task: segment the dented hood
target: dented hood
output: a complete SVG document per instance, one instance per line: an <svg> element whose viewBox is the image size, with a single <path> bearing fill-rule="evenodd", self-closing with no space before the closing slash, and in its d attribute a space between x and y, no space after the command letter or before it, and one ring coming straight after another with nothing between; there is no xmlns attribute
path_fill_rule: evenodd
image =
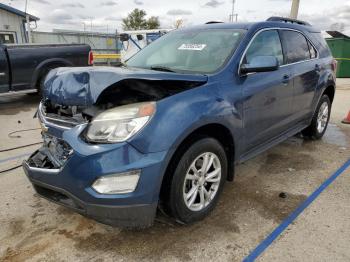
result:
<svg viewBox="0 0 350 262"><path fill-rule="evenodd" d="M194 74L193 75L168 72L163 72L151 70L125 67L82 67L68 68L62 67L50 71L45 81L43 94L45 100L49 100L53 103L70 106L72 105L81 106L86 106L94 104L97 100L100 94L107 88L123 80L131 79L150 80L190 81L206 83L207 79L207 76Z"/></svg>

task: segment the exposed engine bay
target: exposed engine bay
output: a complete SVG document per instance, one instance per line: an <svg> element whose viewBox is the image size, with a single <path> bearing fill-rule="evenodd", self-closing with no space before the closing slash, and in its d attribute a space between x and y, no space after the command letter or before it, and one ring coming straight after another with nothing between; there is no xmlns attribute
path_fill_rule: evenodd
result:
<svg viewBox="0 0 350 262"><path fill-rule="evenodd" d="M169 80L154 80L132 79L126 79L112 85L105 89L99 96L95 104L87 106L62 105L54 103L47 97L43 103L44 107L44 111L47 117L54 118L55 115L60 117L61 119L77 123L88 122L99 113L111 108L129 104L150 101L157 101L203 84L203 82L195 81Z"/></svg>
<svg viewBox="0 0 350 262"><path fill-rule="evenodd" d="M110 109L133 104L145 102L155 102L165 98L202 85L207 82L207 77L203 75L188 75L153 71L149 70L130 68L123 68L98 67L94 68L59 68L52 70L46 78L43 99L39 106L37 114L44 130L47 125L52 127L67 130L81 124L91 123L94 118ZM50 169L56 169L62 167L66 161L73 152L73 149L62 139L55 137L43 132L44 145L28 160L30 166L34 167ZM86 139L86 135L81 137L88 143L95 143Z"/></svg>

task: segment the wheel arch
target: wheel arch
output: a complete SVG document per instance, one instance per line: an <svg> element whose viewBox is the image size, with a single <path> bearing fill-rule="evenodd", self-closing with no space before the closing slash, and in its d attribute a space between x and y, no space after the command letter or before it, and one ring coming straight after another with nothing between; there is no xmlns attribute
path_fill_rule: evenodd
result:
<svg viewBox="0 0 350 262"><path fill-rule="evenodd" d="M73 66L73 64L69 61L65 59L61 58L51 58L53 59L48 59L43 61L35 68L31 82L31 88L36 88L39 82L43 76L45 69L50 68L62 67Z"/></svg>
<svg viewBox="0 0 350 262"><path fill-rule="evenodd" d="M225 150L228 162L228 169L227 180L232 181L234 177L235 148L234 138L230 130L225 125L217 123L213 123L211 124L207 124L197 128L190 133L180 142L171 156L166 168L162 181L160 191L160 197L162 200L166 196L169 191L169 187L171 183L173 174L177 163L181 157L183 152L192 144L202 138L207 137L211 137L217 139L221 144Z"/></svg>
<svg viewBox="0 0 350 262"><path fill-rule="evenodd" d="M325 89L322 94L322 97L325 93L329 98L332 105L334 99L335 93L335 86L333 85L328 85Z"/></svg>

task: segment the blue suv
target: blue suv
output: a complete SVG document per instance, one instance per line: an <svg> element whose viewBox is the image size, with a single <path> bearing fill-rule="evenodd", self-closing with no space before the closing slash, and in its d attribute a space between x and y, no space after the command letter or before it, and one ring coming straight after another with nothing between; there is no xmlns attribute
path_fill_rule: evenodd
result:
<svg viewBox="0 0 350 262"><path fill-rule="evenodd" d="M305 22L272 16L268 21L253 23L214 23L172 31L160 38L133 56L122 66L117 68L105 67L61 68L52 70L47 76L42 100L37 113L42 129L44 144L23 163L24 170L39 195L105 224L133 227L143 227L152 225L157 208L162 208L179 223L188 224L202 219L212 211L217 202L225 181L232 181L234 176L234 165L250 158L300 132L305 138L320 139L326 131L335 92L335 74L336 64L320 32Z"/></svg>

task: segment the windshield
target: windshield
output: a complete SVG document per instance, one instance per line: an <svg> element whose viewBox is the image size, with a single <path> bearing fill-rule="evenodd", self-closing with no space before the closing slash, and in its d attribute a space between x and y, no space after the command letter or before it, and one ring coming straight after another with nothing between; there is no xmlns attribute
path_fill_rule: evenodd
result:
<svg viewBox="0 0 350 262"><path fill-rule="evenodd" d="M186 31L174 31L163 36L136 54L127 61L127 66L143 68L164 71L205 73L212 73L216 71L226 63L237 46L245 31L240 29L202 29L204 30Z"/></svg>

